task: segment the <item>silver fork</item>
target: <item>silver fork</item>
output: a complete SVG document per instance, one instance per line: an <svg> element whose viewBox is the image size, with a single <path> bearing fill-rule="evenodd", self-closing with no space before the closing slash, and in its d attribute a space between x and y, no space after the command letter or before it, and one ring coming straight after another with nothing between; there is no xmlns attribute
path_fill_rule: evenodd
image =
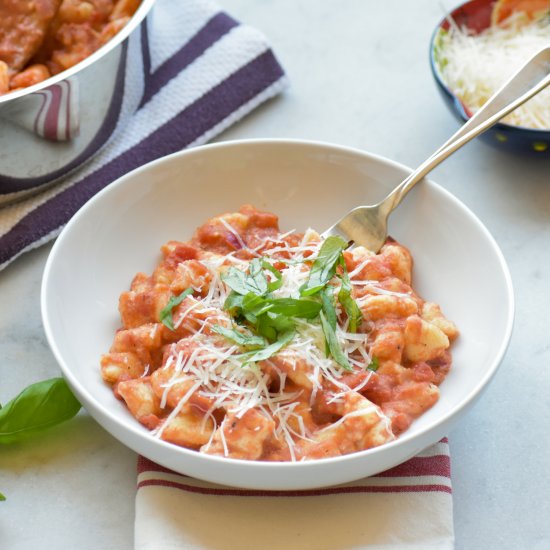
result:
<svg viewBox="0 0 550 550"><path fill-rule="evenodd" d="M323 233L323 237L334 236L341 236L349 242L363 246L375 252L379 251L387 237L387 221L390 214L401 202L408 192L432 170L458 149L483 132L550 84L550 46L538 52L495 93L474 116L473 116L446 142L414 171L385 198L375 205L356 207Z"/></svg>

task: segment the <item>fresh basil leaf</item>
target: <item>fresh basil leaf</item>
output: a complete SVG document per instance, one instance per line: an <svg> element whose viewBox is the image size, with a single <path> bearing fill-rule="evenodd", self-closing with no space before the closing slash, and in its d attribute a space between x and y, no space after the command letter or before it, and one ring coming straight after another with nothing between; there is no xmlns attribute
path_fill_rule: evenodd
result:
<svg viewBox="0 0 550 550"><path fill-rule="evenodd" d="M219 325L213 325L212 330L229 340L241 346L251 348L260 348L266 346L267 342L263 337L254 335L250 333L246 334L235 329L229 329Z"/></svg>
<svg viewBox="0 0 550 550"><path fill-rule="evenodd" d="M317 293L326 285L335 274L338 261L344 249L348 247L347 241L337 236L330 236L324 241L314 262L311 269L308 280L301 288L301 296L309 296Z"/></svg>
<svg viewBox="0 0 550 550"><path fill-rule="evenodd" d="M334 304L333 288L331 286L327 286L321 291L320 295L322 302L322 309L326 318L330 325L333 330L336 330L337 320L337 316Z"/></svg>
<svg viewBox="0 0 550 550"><path fill-rule="evenodd" d="M362 313L357 303L351 295L352 289L351 283L344 263L344 269L343 274L340 278L342 284L338 296L339 301L348 316L349 322L349 328L350 332L356 332L363 319Z"/></svg>
<svg viewBox="0 0 550 550"><path fill-rule="evenodd" d="M227 311L232 315L236 317L238 316L243 306L243 296L232 290L229 294L224 303L223 309Z"/></svg>
<svg viewBox="0 0 550 550"><path fill-rule="evenodd" d="M317 317L322 307L322 303L307 299L281 298L276 298L272 299L268 299L267 302L272 305L271 312L284 315L288 317L297 317L311 319Z"/></svg>
<svg viewBox="0 0 550 550"><path fill-rule="evenodd" d="M243 298L242 307L244 315L253 315L254 317L258 317L273 308L270 303L264 298L250 292L245 296Z"/></svg>
<svg viewBox="0 0 550 550"><path fill-rule="evenodd" d="M321 323L327 344L330 351L330 354L336 362L346 370L352 371L352 368L346 356L342 350L337 339L335 330L333 329L323 313L324 312L320 312Z"/></svg>
<svg viewBox="0 0 550 550"><path fill-rule="evenodd" d="M0 501L5 501L6 499L6 498L1 492L0 494Z"/></svg>
<svg viewBox="0 0 550 550"><path fill-rule="evenodd" d="M259 318L255 324L255 328L257 333L262 336L271 343L277 340L278 332L275 326L271 322L269 315L264 315Z"/></svg>
<svg viewBox="0 0 550 550"><path fill-rule="evenodd" d="M288 331L280 336L278 340L272 344L260 350L253 352L248 352L237 356L245 359L243 365L253 362L257 362L265 360L271 357L286 345L294 338L295 332L293 331Z"/></svg>
<svg viewBox="0 0 550 550"><path fill-rule="evenodd" d="M250 262L248 274L234 267L229 268L221 277L224 283L237 293L245 295L251 292L261 296L265 295L268 291L268 284L267 279L263 271L262 262L258 257Z"/></svg>
<svg viewBox="0 0 550 550"><path fill-rule="evenodd" d="M271 342L276 341L279 337L281 335L288 332L294 331L295 328L295 324L292 318L282 315L275 314L269 311L268 313L259 317L256 324L256 332L264 337Z"/></svg>
<svg viewBox="0 0 550 550"><path fill-rule="evenodd" d="M371 361L367 367L367 369L371 370L371 371L375 372L378 370L379 366L379 362L378 358L374 357L372 357Z"/></svg>
<svg viewBox="0 0 550 550"><path fill-rule="evenodd" d="M38 432L69 419L76 415L81 406L71 392L63 378L54 378L33 384L24 389L19 395L5 405L0 411L0 444L18 442L30 434Z"/></svg>
<svg viewBox="0 0 550 550"><path fill-rule="evenodd" d="M180 294L181 295L171 297L167 305L161 310L160 315L160 321L168 328L173 331L175 330L173 323L172 311L174 307L180 304L185 298L193 293L193 288L189 287Z"/></svg>
<svg viewBox="0 0 550 550"><path fill-rule="evenodd" d="M243 297L242 304L242 311L246 318L251 322L256 322L257 318L270 311L273 313L283 315L289 317L298 317L310 319L316 317L322 307L320 303L312 300L288 298L266 298L250 293Z"/></svg>
<svg viewBox="0 0 550 550"><path fill-rule="evenodd" d="M262 267L271 272L275 276L275 280L272 282L268 282L268 292L272 292L279 289L283 284L283 274L267 261L268 260L262 259Z"/></svg>
<svg viewBox="0 0 550 550"><path fill-rule="evenodd" d="M320 292L320 296L322 301L322 310L324 313L325 317L331 328L335 331L337 324L337 315L334 303L334 299L333 288L328 285ZM327 339L325 337L325 353L327 357L330 355L330 351Z"/></svg>
<svg viewBox="0 0 550 550"><path fill-rule="evenodd" d="M221 274L221 278L224 283L228 286L235 292L241 295L247 294L250 290L247 285L247 275L243 271L239 269L234 267L230 267L227 271Z"/></svg>
<svg viewBox="0 0 550 550"><path fill-rule="evenodd" d="M263 261L259 258L255 258L250 262L249 271L249 275L247 281L247 283L250 289L249 291L261 296L267 294L268 290L268 284L266 276L263 269Z"/></svg>

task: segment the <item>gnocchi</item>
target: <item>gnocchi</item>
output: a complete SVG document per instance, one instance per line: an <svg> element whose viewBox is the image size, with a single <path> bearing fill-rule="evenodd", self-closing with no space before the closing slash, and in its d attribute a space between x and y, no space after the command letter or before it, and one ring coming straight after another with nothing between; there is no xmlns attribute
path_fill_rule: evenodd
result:
<svg viewBox="0 0 550 550"><path fill-rule="evenodd" d="M412 257L408 249L390 239L377 254L360 247L350 249L337 238L322 239L313 229L301 234L293 231L281 234L276 215L245 205L236 213L218 215L200 226L188 242L170 241L160 248L162 257L152 274L138 273L118 301L122 326L116 333L110 351L100 358L102 377L135 418L160 439L203 453L245 460L288 461L310 460L352 453L385 444L400 435L415 420L438 401L440 385L451 366L450 346L459 333L437 304L423 300L411 287Z"/></svg>
<svg viewBox="0 0 550 550"><path fill-rule="evenodd" d="M116 35L128 22L140 5L141 0L39 0L41 1L0 2L0 95L39 83L73 66L89 56Z"/></svg>

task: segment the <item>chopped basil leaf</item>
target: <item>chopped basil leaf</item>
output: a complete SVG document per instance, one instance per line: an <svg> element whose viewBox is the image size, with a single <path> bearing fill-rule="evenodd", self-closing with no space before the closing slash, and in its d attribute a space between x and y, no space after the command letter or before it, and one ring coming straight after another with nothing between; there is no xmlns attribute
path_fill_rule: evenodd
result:
<svg viewBox="0 0 550 550"><path fill-rule="evenodd" d="M338 299L348 316L349 322L349 328L350 332L357 332L357 328L361 323L363 318L362 313L357 303L351 295L352 289L351 283L346 269L343 263L343 275L340 277L341 281L341 288L338 295Z"/></svg>
<svg viewBox="0 0 550 550"><path fill-rule="evenodd" d="M337 316L334 304L333 290L331 286L327 286L321 291L320 295L322 302L322 309L325 315L326 319L329 323L332 329L335 330L337 323Z"/></svg>
<svg viewBox="0 0 550 550"><path fill-rule="evenodd" d="M250 263L249 271L249 275L247 279L247 283L249 287L249 291L262 296L268 293L268 284L266 276L264 272L261 259L255 257Z"/></svg>
<svg viewBox="0 0 550 550"><path fill-rule="evenodd" d="M180 294L181 295L171 297L167 305L161 310L160 315L160 321L168 328L173 331L175 330L173 323L172 312L173 308L180 304L185 298L193 293L193 288L189 287Z"/></svg>
<svg viewBox="0 0 550 550"><path fill-rule="evenodd" d="M378 358L374 357L371 360L371 361L367 367L367 369L371 370L371 371L375 372L378 370L379 366L379 362Z"/></svg>
<svg viewBox="0 0 550 550"><path fill-rule="evenodd" d="M271 342L267 347L242 354L247 363L264 360L274 354L290 341L295 333L295 318L315 319L320 316L325 338L327 356L331 355L337 363L347 370L353 370L336 337L337 319L335 304L334 288L327 285L335 275L338 264L344 265L344 276L338 298L350 319L350 330L356 331L361 318L360 310L351 296L351 284L346 272L342 253L349 243L339 237L329 237L322 245L311 269L308 280L299 291L303 297L318 295L320 299L307 299L287 297L275 298L269 294L283 286L283 274L264 258L256 258L252 260L247 273L234 267L229 268L222 276L222 281L233 290L225 301L224 308L236 319L242 321L252 330L252 336L245 335L240 331L221 328L218 332L232 341L244 346L261 346L260 342Z"/></svg>
<svg viewBox="0 0 550 550"><path fill-rule="evenodd" d="M340 237L332 236L326 239L322 245L311 269L308 280L301 288L301 296L309 296L317 293L326 285L335 274L336 270L336 266L344 249L348 247L348 243Z"/></svg>
<svg viewBox="0 0 550 550"><path fill-rule="evenodd" d="M337 321L337 316L334 304L334 299L333 290L331 286L327 286L320 292L320 296L322 301L322 309L327 321L332 329L336 331ZM330 356L330 351L327 339L325 337L325 352L326 356Z"/></svg>
<svg viewBox="0 0 550 550"><path fill-rule="evenodd" d="M234 267L230 267L227 271L221 274L222 281L234 291L240 295L244 295L251 291L247 283L247 275L243 271L239 269Z"/></svg>
<svg viewBox="0 0 550 550"><path fill-rule="evenodd" d="M6 444L20 441L30 434L38 432L69 419L76 415L81 406L70 390L64 379L60 378L54 378L30 385L0 410L0 444Z"/></svg>
<svg viewBox="0 0 550 550"><path fill-rule="evenodd" d="M265 299L252 293L248 293L243 299L242 307L244 316L251 315L257 317L269 311L272 307L270 303Z"/></svg>
<svg viewBox="0 0 550 550"><path fill-rule="evenodd" d="M221 277L224 283L237 293L244 295L251 293L262 296L268 293L268 284L266 276L263 270L262 261L258 257L250 262L248 274L234 267L229 268Z"/></svg>
<svg viewBox="0 0 550 550"><path fill-rule="evenodd" d="M268 298L249 292L244 297L232 292L227 299L224 305L224 309L229 310L234 317L243 316L247 321L255 326L257 332L269 340L274 341L281 332L286 332L294 328L294 323L291 318L296 317L311 319L316 318L322 306L318 301L305 299L283 298ZM268 311L275 315L266 317Z"/></svg>
<svg viewBox="0 0 550 550"><path fill-rule="evenodd" d="M275 298L267 300L270 305L272 306L270 311L289 317L297 317L311 319L316 318L322 307L321 303L311 300L305 299L283 298Z"/></svg>
<svg viewBox="0 0 550 550"><path fill-rule="evenodd" d="M229 329L219 325L213 325L212 330L229 340L243 347L256 348L260 348L267 345L266 341L263 337L250 334L246 334L235 329Z"/></svg>
<svg viewBox="0 0 550 550"><path fill-rule="evenodd" d="M282 334L278 340L272 344L260 350L253 352L248 352L237 356L245 359L244 364L266 360L276 353L291 341L295 335L295 331L289 331Z"/></svg>
<svg viewBox="0 0 550 550"><path fill-rule="evenodd" d="M268 313L259 317L256 326L256 331L261 335L271 342L273 342L278 339L279 335L290 331L294 331L295 327L294 321L289 317L268 312Z"/></svg>
<svg viewBox="0 0 550 550"><path fill-rule="evenodd" d="M262 261L262 267L267 270L271 272L274 276L275 280L271 282L268 282L268 292L272 292L280 288L283 284L283 274L267 261L264 258Z"/></svg>
<svg viewBox="0 0 550 550"><path fill-rule="evenodd" d="M278 332L277 330L270 321L269 315L264 315L259 318L255 326L257 333L265 338L270 342L276 341L278 336Z"/></svg>
<svg viewBox="0 0 550 550"><path fill-rule="evenodd" d="M232 290L224 302L223 309L227 311L232 315L236 317L240 314L240 310L243 304L243 296Z"/></svg>
<svg viewBox="0 0 550 550"><path fill-rule="evenodd" d="M321 323L327 344L328 349L330 350L330 354L336 362L346 370L352 371L352 368L346 356L341 348L337 339L335 330L333 329L323 313L324 312L320 312Z"/></svg>

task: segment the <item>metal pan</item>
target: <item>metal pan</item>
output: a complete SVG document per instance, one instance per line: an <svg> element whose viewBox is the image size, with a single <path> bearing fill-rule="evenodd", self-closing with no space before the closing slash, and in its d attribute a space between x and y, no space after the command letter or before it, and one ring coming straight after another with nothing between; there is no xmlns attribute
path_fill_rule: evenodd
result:
<svg viewBox="0 0 550 550"><path fill-rule="evenodd" d="M144 70L142 44L147 31L145 21L156 0L142 0L141 5L128 24L111 40L92 55L73 67L39 84L0 97L0 204L11 202L43 188L85 163L122 127L138 106L144 84Z"/></svg>

